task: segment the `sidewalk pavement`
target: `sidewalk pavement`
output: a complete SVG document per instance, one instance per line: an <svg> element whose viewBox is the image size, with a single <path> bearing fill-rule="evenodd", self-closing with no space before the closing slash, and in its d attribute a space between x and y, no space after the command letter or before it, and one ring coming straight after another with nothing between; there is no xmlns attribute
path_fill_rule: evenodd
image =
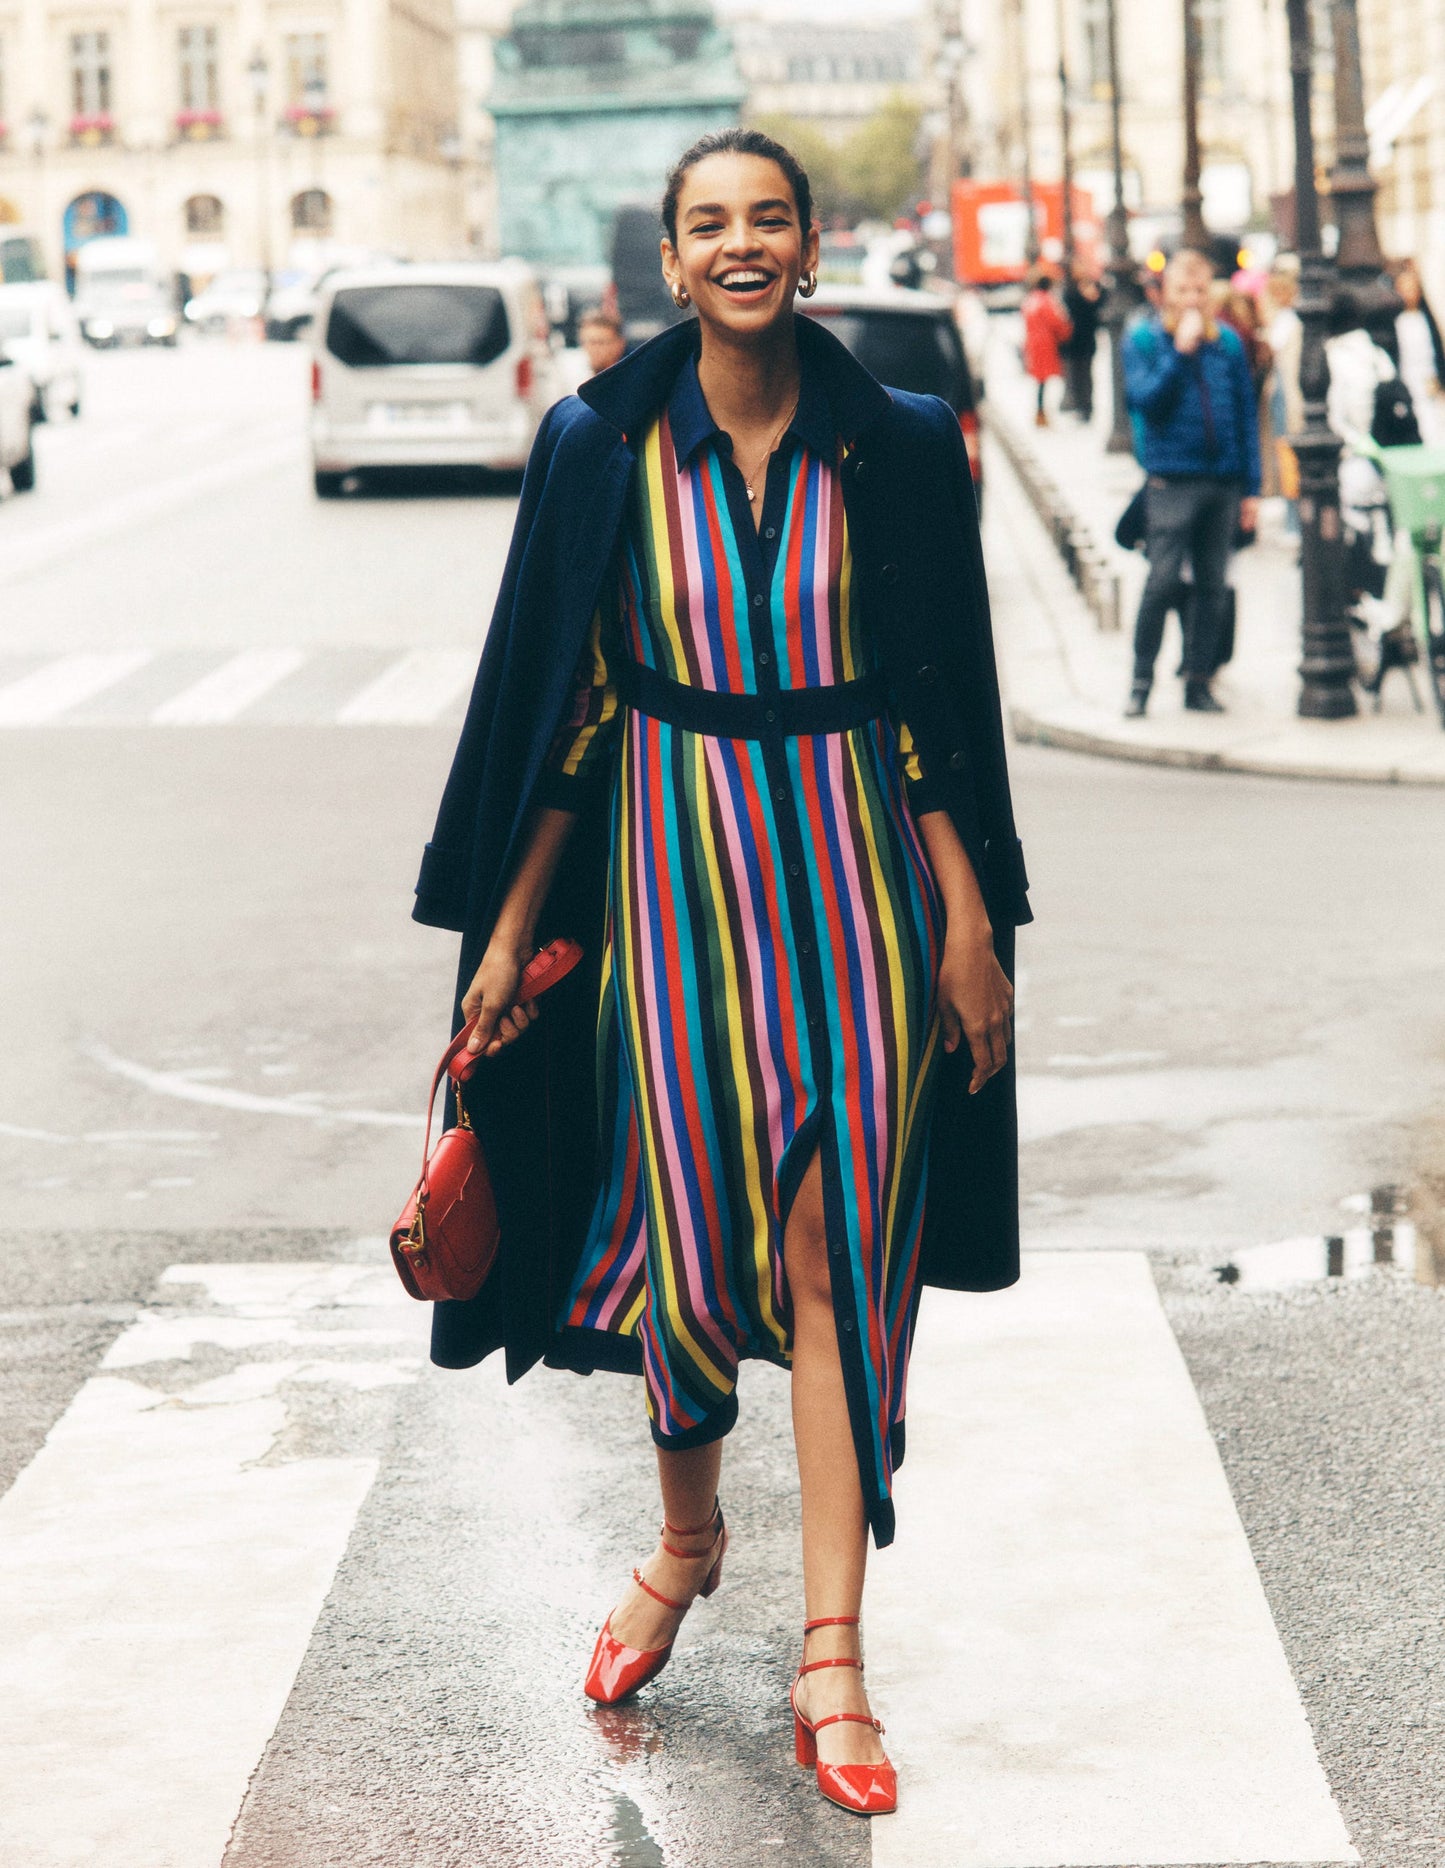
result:
<svg viewBox="0 0 1445 1868"><path fill-rule="evenodd" d="M1445 735L1420 670L1414 672L1426 711L1416 713L1403 675L1390 675L1379 715L1366 695L1359 716L1337 722L1299 719L1300 593L1297 544L1283 533L1280 502L1265 502L1258 544L1234 557L1231 576L1238 592L1236 653L1214 684L1227 713L1203 716L1183 710L1181 683L1172 678L1180 645L1176 626L1169 624L1148 716L1133 722L1121 717L1130 682L1133 621L1147 568L1142 554L1121 551L1113 542L1114 524L1143 477L1132 457L1106 454L1111 396L1107 344L1099 350L1095 422L1087 429L1074 416L1054 414L1047 430L1033 426L1034 386L1023 375L1010 320L994 327L987 366L985 532L997 610L1001 673L1013 730L1021 740L1136 761L1307 778L1445 785ZM1008 453L1035 463L1059 491L1077 525L1091 535L1105 569L1119 578L1121 628L1102 628L1065 568L1053 538L1031 504Z"/></svg>

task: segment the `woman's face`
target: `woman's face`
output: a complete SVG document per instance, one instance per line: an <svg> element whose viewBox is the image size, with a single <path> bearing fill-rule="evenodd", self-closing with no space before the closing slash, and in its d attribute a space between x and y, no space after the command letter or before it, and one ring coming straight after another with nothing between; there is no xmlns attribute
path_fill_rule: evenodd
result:
<svg viewBox="0 0 1445 1868"><path fill-rule="evenodd" d="M738 337L758 336L790 314L800 275L817 266L818 238L815 229L802 229L789 180L773 160L728 152L707 157L686 173L678 202L676 244L662 240L663 271L670 288L680 285L688 292L702 322Z"/></svg>

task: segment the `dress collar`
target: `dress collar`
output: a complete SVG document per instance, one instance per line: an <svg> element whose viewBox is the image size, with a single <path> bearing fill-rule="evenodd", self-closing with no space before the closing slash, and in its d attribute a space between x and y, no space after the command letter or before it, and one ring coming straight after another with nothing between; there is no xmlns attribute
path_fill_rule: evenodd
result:
<svg viewBox="0 0 1445 1868"><path fill-rule="evenodd" d="M698 376L696 355L688 354L682 365L667 404L668 421L678 465L686 465L698 449L711 438L718 437L722 446L730 452L730 438L719 428L708 407ZM805 356L801 364L799 401L785 432L799 438L815 456L827 460L835 455L838 430L826 392L816 369Z"/></svg>

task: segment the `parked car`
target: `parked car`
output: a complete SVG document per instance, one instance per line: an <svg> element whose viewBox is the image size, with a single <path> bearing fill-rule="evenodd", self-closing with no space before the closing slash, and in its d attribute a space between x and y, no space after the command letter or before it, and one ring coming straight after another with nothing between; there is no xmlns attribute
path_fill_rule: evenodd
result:
<svg viewBox="0 0 1445 1868"><path fill-rule="evenodd" d="M74 307L85 340L100 348L129 343L176 345L180 322L176 309L173 278L162 266L152 243L127 236L103 236L87 242L76 252Z"/></svg>
<svg viewBox="0 0 1445 1868"><path fill-rule="evenodd" d="M983 486L977 395L950 300L941 294L898 288L820 284L813 299L800 302L800 309L824 324L877 379L889 387L942 397L956 412L968 454L976 493L981 507Z"/></svg>
<svg viewBox="0 0 1445 1868"><path fill-rule="evenodd" d="M543 414L553 398L546 316L533 272L519 259L491 263L393 264L337 272L323 283L313 330L311 431L316 495L338 497L347 475L369 468L458 465L514 470L524 467Z"/></svg>
<svg viewBox="0 0 1445 1868"><path fill-rule="evenodd" d="M27 283L45 279L46 273L41 243L37 234L10 223L0 225L0 283Z"/></svg>
<svg viewBox="0 0 1445 1868"><path fill-rule="evenodd" d="M0 469L8 470L13 491L20 492L33 490L35 483L35 468L32 413L35 395L34 386L24 369L7 355L0 353Z"/></svg>
<svg viewBox="0 0 1445 1868"><path fill-rule="evenodd" d="M187 322L204 331L222 332L234 322L246 322L260 316L266 303L268 287L266 273L255 269L228 269L217 273L201 291L186 301L184 315Z"/></svg>
<svg viewBox="0 0 1445 1868"><path fill-rule="evenodd" d="M0 349L25 371L34 386L33 421L44 421L63 408L79 416L82 401L83 349L78 323L66 292L56 283L43 280L29 283L0 285Z"/></svg>
<svg viewBox="0 0 1445 1868"><path fill-rule="evenodd" d="M315 314L320 277L317 273L292 269L275 275L264 308L265 335L267 339L279 341L297 341L312 324Z"/></svg>

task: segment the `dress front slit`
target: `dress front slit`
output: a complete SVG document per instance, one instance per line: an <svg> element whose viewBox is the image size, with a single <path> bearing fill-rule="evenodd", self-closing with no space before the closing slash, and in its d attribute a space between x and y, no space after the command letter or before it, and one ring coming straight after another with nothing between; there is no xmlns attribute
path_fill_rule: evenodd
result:
<svg viewBox="0 0 1445 1868"><path fill-rule="evenodd" d="M770 466L760 524L688 361L668 403L639 444L617 576L599 605L568 720L555 742L538 799L568 807L589 783L611 784L611 867L597 1034L600 1194L558 1326L638 1338L653 1436L665 1447L704 1444L734 1423L738 1364L749 1357L790 1364L791 1313L781 1245L787 1213L814 1151L820 1155L831 1281L853 1436L875 1540L888 1542L917 1274L938 1034L934 997L943 919L914 818L929 802L906 724L891 715L853 582L839 443L825 395L805 372L797 413Z"/></svg>

